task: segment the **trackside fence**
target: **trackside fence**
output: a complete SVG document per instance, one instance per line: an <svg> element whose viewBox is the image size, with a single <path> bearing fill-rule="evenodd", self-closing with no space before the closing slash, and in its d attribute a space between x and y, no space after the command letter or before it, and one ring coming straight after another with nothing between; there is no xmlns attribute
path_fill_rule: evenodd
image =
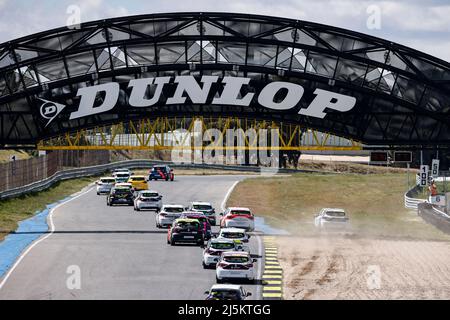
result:
<svg viewBox="0 0 450 320"><path fill-rule="evenodd" d="M42 181L54 176L58 172L69 169L86 167L110 163L110 155L108 151L87 151L81 150L79 151L57 151L51 152L46 155L23 160L18 160L0 164L0 193L19 188Z"/></svg>
<svg viewBox="0 0 450 320"><path fill-rule="evenodd" d="M46 176L38 175L34 176L43 178L40 180L33 181L25 185L10 189L0 192L0 200L18 196L28 193L41 191L50 187L56 182L68 179L91 176L98 175L117 168L143 169L150 168L156 164L168 164L175 168L202 169L212 169L259 173L264 174L266 169L254 166L238 166L224 165L202 164L175 164L171 162L156 160L141 159L139 160L130 160L114 162L109 162L102 164L78 168L71 168L63 167L62 171L57 171L50 175L51 171L47 171ZM305 170L283 169L279 169L275 172L282 173L306 172L312 173L317 171ZM102 160L97 158L97 162ZM271 173L270 169L266 173Z"/></svg>

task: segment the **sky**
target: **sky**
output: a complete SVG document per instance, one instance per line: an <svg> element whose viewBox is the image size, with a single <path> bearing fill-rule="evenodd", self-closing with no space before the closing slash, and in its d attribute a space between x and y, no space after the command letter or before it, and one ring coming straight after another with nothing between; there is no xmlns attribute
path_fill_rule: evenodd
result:
<svg viewBox="0 0 450 320"><path fill-rule="evenodd" d="M450 0L321 0L148 0L142 1L131 0L0 0L0 43L34 33L67 25L74 7L79 8L81 22L128 15L173 12L192 12L196 11L211 12L230 12L269 15L316 22L361 32L402 44L427 53L450 62Z"/></svg>

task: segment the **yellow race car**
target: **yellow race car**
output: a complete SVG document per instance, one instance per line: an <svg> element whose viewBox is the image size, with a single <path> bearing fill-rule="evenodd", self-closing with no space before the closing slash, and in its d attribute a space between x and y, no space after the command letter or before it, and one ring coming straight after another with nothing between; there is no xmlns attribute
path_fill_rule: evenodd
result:
<svg viewBox="0 0 450 320"><path fill-rule="evenodd" d="M134 175L129 178L128 183L131 183L134 190L137 191L142 190L146 190L148 189L148 185L145 176Z"/></svg>

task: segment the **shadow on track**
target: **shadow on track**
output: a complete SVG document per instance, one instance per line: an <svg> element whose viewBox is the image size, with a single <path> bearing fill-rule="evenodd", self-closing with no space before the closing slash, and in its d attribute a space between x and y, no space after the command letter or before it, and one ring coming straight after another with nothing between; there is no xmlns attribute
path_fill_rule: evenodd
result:
<svg viewBox="0 0 450 320"><path fill-rule="evenodd" d="M36 234L47 234L51 233L56 234L167 234L167 231L151 230L103 230L83 231L65 231L63 230L51 232L52 231L46 231L24 232L20 232L12 231L14 232L4 231L0 230L0 233L4 233L9 235L13 235Z"/></svg>

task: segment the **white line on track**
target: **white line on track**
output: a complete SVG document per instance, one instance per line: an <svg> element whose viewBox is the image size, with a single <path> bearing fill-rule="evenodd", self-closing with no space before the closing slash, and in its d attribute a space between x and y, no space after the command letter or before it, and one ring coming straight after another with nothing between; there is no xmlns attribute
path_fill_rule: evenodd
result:
<svg viewBox="0 0 450 320"><path fill-rule="evenodd" d="M227 190L227 194L226 194L224 199L221 205L221 209L223 212L226 208L226 203L228 200L231 194L231 193L239 182L240 181L235 181L228 191Z"/></svg>
<svg viewBox="0 0 450 320"><path fill-rule="evenodd" d="M258 280L262 279L262 260L263 262L262 256L263 250L261 238L258 234L256 237L258 244L258 254L261 258L261 262L258 264L257 277ZM236 186L240 181L235 181L228 191L227 192L221 205L222 212L223 210L224 212L226 208L226 204L232 192ZM260 285L257 285L256 291L256 296L260 299L262 298Z"/></svg>
<svg viewBox="0 0 450 320"><path fill-rule="evenodd" d="M262 257L261 258L260 262L258 265L257 278L258 280L262 280L262 268L264 259L263 258L262 253L263 251L261 238L258 234L256 237L258 242L258 256ZM258 299L262 299L261 292L261 285L257 285L256 292Z"/></svg>
<svg viewBox="0 0 450 320"><path fill-rule="evenodd" d="M37 245L41 242L50 237L55 231L53 220L53 214L55 210L64 205L82 196L92 190L92 187L89 187L87 190L62 203L59 204L53 208L51 210L47 218L50 229L49 232L45 236L40 238L29 246L19 257L12 267L9 270L5 276L0 284L0 291L6 283L8 279L26 255Z"/></svg>

